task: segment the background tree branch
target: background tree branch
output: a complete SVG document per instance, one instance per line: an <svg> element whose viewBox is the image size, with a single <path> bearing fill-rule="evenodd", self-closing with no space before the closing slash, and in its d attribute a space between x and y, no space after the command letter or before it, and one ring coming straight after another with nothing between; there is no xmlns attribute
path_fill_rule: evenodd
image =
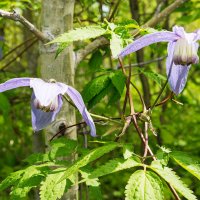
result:
<svg viewBox="0 0 200 200"><path fill-rule="evenodd" d="M159 13L153 16L150 20L145 23L142 27L153 27L165 18L170 14L177 8L188 0L177 0L173 3L171 4ZM98 48L107 44L109 44L109 42L106 38L102 37L96 39L95 40L86 46L85 47L84 49L81 49L76 52L76 65L77 65L88 55ZM135 32L134 33L135 35Z"/></svg>
<svg viewBox="0 0 200 200"><path fill-rule="evenodd" d="M9 19L16 21L18 21L30 30L37 38L43 42L47 42L49 40L47 36L38 29L31 23L25 18L17 13L16 12L16 11L11 12L5 11L0 9L0 17L6 18Z"/></svg>

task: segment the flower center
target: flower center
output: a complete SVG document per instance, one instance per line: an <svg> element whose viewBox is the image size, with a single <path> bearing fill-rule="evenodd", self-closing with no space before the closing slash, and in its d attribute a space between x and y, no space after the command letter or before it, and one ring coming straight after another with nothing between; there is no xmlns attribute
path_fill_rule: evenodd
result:
<svg viewBox="0 0 200 200"><path fill-rule="evenodd" d="M196 51L195 43L189 43L187 39L183 38L179 38L181 39L178 39L175 45L173 58L174 64L178 65L182 65L189 66L187 65L198 63L199 58L197 54L197 49Z"/></svg>
<svg viewBox="0 0 200 200"><path fill-rule="evenodd" d="M58 107L58 97L57 97L52 101L51 102L48 106L46 106L42 105L38 99L34 99L33 103L36 108L41 110L45 112L51 112L55 111Z"/></svg>

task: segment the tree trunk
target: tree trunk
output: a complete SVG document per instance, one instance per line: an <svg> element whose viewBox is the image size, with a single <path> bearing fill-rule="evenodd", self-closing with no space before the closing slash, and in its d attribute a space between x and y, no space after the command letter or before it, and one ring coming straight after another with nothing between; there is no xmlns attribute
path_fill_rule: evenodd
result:
<svg viewBox="0 0 200 200"><path fill-rule="evenodd" d="M73 86L74 84L74 65L75 65L72 46L69 47L64 51L55 59L55 54L57 49L57 45L46 45L40 44L40 70L42 79L46 80L53 79L60 82ZM75 0L42 0L42 7L41 28L42 32L49 36L50 40L57 36L72 29L73 25L73 18L74 6ZM75 123L75 111L73 107L65 102L63 102L63 106L55 122L46 130L47 132L46 143L48 142L50 137L58 132L63 126L67 126ZM64 199L68 199L72 200L77 199L77 188L73 187L64 195ZM74 128L67 132L67 136L72 139L76 139L76 129ZM71 158L72 162L75 159Z"/></svg>

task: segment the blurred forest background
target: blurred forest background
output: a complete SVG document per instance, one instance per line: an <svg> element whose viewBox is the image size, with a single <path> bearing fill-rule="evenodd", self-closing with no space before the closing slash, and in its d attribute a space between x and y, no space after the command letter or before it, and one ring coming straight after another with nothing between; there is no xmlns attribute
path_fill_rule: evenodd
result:
<svg viewBox="0 0 200 200"><path fill-rule="evenodd" d="M196 156L200 156L200 88L200 64L196 64L191 67L186 86L182 93L161 106L156 107L152 115L152 123L157 132L158 136L150 134L149 143L155 153L159 149L157 145L190 153ZM20 169L27 165L25 159L34 152L38 152L45 147L39 147L34 143L36 134L41 134L44 138L44 132L40 133L33 133L31 124L30 103L31 90L28 88L20 88L0 94L0 180L4 179L12 172ZM0 83L15 77L41 77L40 70L41 66L38 62L39 54L39 40L26 28L18 22L0 17ZM91 25L106 24L105 19L109 22L113 22L117 25L127 23L132 19L140 25L144 24L155 15L160 12L175 1L172 0L77 0L75 2L73 28L77 28ZM109 45L105 44L86 56L75 69L75 82L74 87L81 92L91 112L100 115L119 119L122 108L125 94L125 89L123 94L114 97L110 94L115 91L109 89L108 93L102 94L102 98L97 99L91 102L84 95L84 91L88 82L99 76L113 71L119 68L118 60L112 58ZM125 66L129 62L133 63L131 79L143 95L147 106L152 105L166 79L165 64L167 53L167 43L158 43L145 48L131 55L129 60L126 58ZM190 0L182 4L153 27L158 30L165 29L170 31L174 25L183 26L188 33L200 28L200 2L197 0ZM41 24L41 0L4 0L0 2L0 9L10 11L14 10L22 15L39 29ZM104 199L123 199L125 186L131 171L127 170L114 175L109 175L101 178L101 191ZM98 138L96 139L107 141L113 141L123 126L114 124L110 122L104 123L96 123ZM135 153L140 154L143 150L137 134L132 124L128 129L126 133L120 140L133 144ZM182 169L176 166L175 170L178 171L178 175L183 178L183 181L188 184L200 200L200 182ZM142 108L137 92L132 88L132 95L134 100L135 110L139 112ZM120 152L115 151L96 161L94 165L98 166L99 162L103 162L117 156ZM91 41L79 41L74 43L74 51L80 49ZM78 140L80 145L83 145L82 129L78 126ZM0 192L0 199L7 199L10 190ZM167 86L161 99L167 96L171 92ZM89 143L88 148L92 148L99 145L95 143ZM77 123L81 120L80 114L77 116ZM32 200L34 195L30 192L29 196ZM130 35L127 34L127 39L131 39ZM174 167L174 163L170 162L171 167ZM95 139L88 137L88 141Z"/></svg>

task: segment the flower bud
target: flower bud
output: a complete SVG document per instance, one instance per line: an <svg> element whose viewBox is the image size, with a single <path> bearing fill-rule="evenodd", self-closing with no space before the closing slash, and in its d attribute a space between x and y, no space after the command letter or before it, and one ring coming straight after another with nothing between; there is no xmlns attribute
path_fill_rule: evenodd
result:
<svg viewBox="0 0 200 200"><path fill-rule="evenodd" d="M184 65L189 66L187 65L198 63L199 59L195 45L195 43L194 42L190 42L186 39L185 38L181 38L179 39L178 39L175 45L173 58L174 64L179 65Z"/></svg>

